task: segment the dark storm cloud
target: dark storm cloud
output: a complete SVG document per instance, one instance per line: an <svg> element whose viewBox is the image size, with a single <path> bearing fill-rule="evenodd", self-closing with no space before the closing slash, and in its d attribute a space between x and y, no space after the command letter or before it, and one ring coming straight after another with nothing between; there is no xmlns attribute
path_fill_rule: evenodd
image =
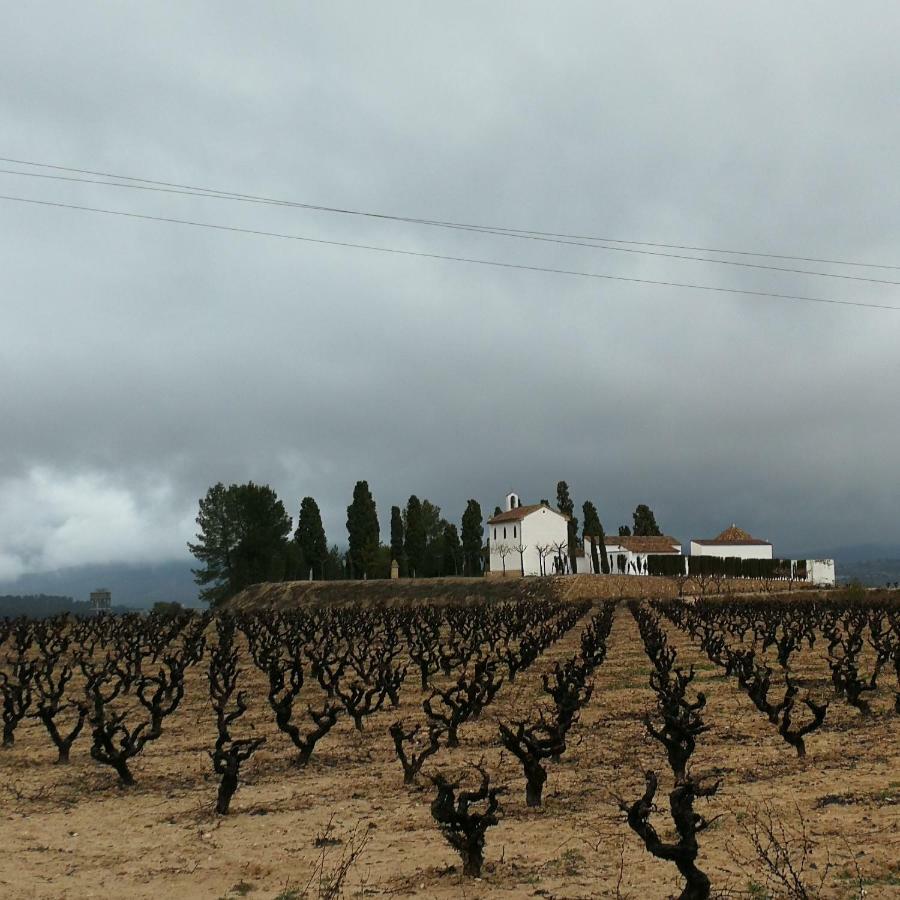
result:
<svg viewBox="0 0 900 900"><path fill-rule="evenodd" d="M0 379L0 575L83 562L165 558L183 553L198 498L213 481L252 478L273 483L294 515L300 495L319 498L331 539L343 540L343 512L357 477L370 479L386 530L389 508L415 490L457 518L470 495L489 509L512 487L528 498L552 497L557 479L567 477L578 500L594 498L610 530L648 501L665 527L685 540L736 522L788 548L900 539L896 515L900 314L470 266L0 202L3 235ZM293 11L187 3L170 6L21 6L7 16L0 42L0 154L324 204L555 231L897 264L896 91L900 69L893 40L900 18L894 4L735 7L718 4L568 4L551 13L543 4L307 4ZM293 210L0 176L1 193L348 241L586 271L900 305L898 288L476 235ZM800 268L859 273L805 262Z"/></svg>

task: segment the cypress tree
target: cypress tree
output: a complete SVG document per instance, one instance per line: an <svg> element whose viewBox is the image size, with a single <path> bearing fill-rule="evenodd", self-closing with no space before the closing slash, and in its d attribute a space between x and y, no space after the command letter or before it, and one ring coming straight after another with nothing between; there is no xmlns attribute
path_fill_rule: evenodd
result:
<svg viewBox="0 0 900 900"><path fill-rule="evenodd" d="M304 564L312 569L313 578L320 580L324 578L324 567L328 552L328 546L319 508L315 500L311 497L305 497L301 502L297 527L294 537L295 542L302 554L302 560Z"/></svg>
<svg viewBox="0 0 900 900"><path fill-rule="evenodd" d="M459 533L456 524L445 522L442 538L443 557L442 568L444 575L458 575L462 556L462 551Z"/></svg>
<svg viewBox="0 0 900 900"><path fill-rule="evenodd" d="M405 578L407 571L404 542L404 528L401 510L399 506L392 506L391 513L391 556L398 564L400 576Z"/></svg>
<svg viewBox="0 0 900 900"><path fill-rule="evenodd" d="M410 575L414 577L424 577L425 573L427 542L427 532L421 502L416 495L411 495L407 503L405 514L405 553Z"/></svg>
<svg viewBox="0 0 900 900"><path fill-rule="evenodd" d="M636 536L660 536L661 532L656 522L653 511L645 504L639 504L636 508L633 514L634 525L633 534Z"/></svg>
<svg viewBox="0 0 900 900"><path fill-rule="evenodd" d="M484 529L482 513L480 505L475 499L469 499L462 518L462 545L464 560L464 574L471 576L480 576L482 572L482 550Z"/></svg>
<svg viewBox="0 0 900 900"><path fill-rule="evenodd" d="M375 502L368 485L367 481L361 480L355 484L352 503L347 508L347 523L349 550L348 554L352 578L363 578L372 564L376 562L379 548L379 527Z"/></svg>
<svg viewBox="0 0 900 900"><path fill-rule="evenodd" d="M568 554L572 573L577 573L576 555L576 549L578 526L578 521L574 514L574 503L570 497L568 485L565 481L559 481L557 485L557 506L560 511L569 517L568 522Z"/></svg>
<svg viewBox="0 0 900 900"><path fill-rule="evenodd" d="M595 506L591 501L586 501L583 505L584 527L583 535L593 536L595 540L592 544L592 559L594 571L608 574L610 570L608 557L605 545L605 534Z"/></svg>

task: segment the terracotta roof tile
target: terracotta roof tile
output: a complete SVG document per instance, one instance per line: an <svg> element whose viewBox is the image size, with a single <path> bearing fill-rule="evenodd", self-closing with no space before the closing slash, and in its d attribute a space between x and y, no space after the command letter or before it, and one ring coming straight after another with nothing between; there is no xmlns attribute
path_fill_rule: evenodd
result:
<svg viewBox="0 0 900 900"><path fill-rule="evenodd" d="M680 542L673 537L664 535L662 536L607 536L605 542L607 547L612 546L619 546L633 553L656 554L680 554Z"/></svg>
<svg viewBox="0 0 900 900"><path fill-rule="evenodd" d="M531 504L533 505L520 506L510 510L502 512L488 519L488 525L493 524L519 520L523 519L528 515L543 508L549 509L551 511L568 519L569 517L555 509L551 507L546 507L542 504Z"/></svg>
<svg viewBox="0 0 900 900"><path fill-rule="evenodd" d="M753 545L770 546L770 542L753 538L749 533L733 524L721 532L716 538L710 539L695 539L694 542L701 545Z"/></svg>

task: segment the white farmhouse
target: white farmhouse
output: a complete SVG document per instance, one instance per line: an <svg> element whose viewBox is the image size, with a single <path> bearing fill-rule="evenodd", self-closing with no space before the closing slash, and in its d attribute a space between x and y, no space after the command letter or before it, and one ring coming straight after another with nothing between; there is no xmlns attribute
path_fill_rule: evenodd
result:
<svg viewBox="0 0 900 900"><path fill-rule="evenodd" d="M647 574L647 557L651 555L681 556L681 544L676 538L664 536L606 536L605 545L611 574ZM583 550L578 550L577 567L578 573L593 574L602 574L593 566L593 544L600 542L598 537L585 535ZM602 563L602 555L598 545L598 561Z"/></svg>
<svg viewBox="0 0 900 900"><path fill-rule="evenodd" d="M725 558L736 557L743 559L773 559L773 547L771 543L754 538L747 532L733 524L719 534L716 538L691 540L690 556L713 556Z"/></svg>
<svg viewBox="0 0 900 900"><path fill-rule="evenodd" d="M522 506L517 494L511 493L506 496L506 509L487 521L491 574L506 573L529 575L538 575L569 571L568 548L568 516L545 504L539 504Z"/></svg>
<svg viewBox="0 0 900 900"><path fill-rule="evenodd" d="M651 555L663 555L680 556L682 551L680 542L673 537L666 535L659 536L607 536L605 541L611 574L647 574L647 557Z"/></svg>

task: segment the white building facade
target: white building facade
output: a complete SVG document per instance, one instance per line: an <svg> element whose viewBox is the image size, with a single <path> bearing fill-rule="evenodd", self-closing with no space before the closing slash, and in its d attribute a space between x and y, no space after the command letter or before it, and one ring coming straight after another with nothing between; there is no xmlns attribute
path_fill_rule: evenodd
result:
<svg viewBox="0 0 900 900"><path fill-rule="evenodd" d="M665 536L608 536L604 539L609 564L610 574L627 574L632 575L647 574L647 556L655 555L680 556L682 551L680 542L676 538ZM602 554L599 547L599 539L585 534L583 552L579 551L577 559L577 573L594 574L603 574L593 566L593 545L597 543L598 562L602 565Z"/></svg>
<svg viewBox="0 0 900 900"><path fill-rule="evenodd" d="M543 504L522 506L517 494L507 494L505 510L487 520L490 572L494 574L550 575L569 570L568 549L568 517L550 506Z"/></svg>
<svg viewBox="0 0 900 900"><path fill-rule="evenodd" d="M607 537L605 542L612 574L648 574L647 565L647 556L655 555L680 556L682 552L681 543L671 536L663 535L661 536L631 536Z"/></svg>
<svg viewBox="0 0 900 900"><path fill-rule="evenodd" d="M744 559L773 559L773 545L767 541L754 538L747 532L733 524L715 538L709 539L696 539L691 541L690 548L690 556L714 556L724 558L734 557Z"/></svg>

